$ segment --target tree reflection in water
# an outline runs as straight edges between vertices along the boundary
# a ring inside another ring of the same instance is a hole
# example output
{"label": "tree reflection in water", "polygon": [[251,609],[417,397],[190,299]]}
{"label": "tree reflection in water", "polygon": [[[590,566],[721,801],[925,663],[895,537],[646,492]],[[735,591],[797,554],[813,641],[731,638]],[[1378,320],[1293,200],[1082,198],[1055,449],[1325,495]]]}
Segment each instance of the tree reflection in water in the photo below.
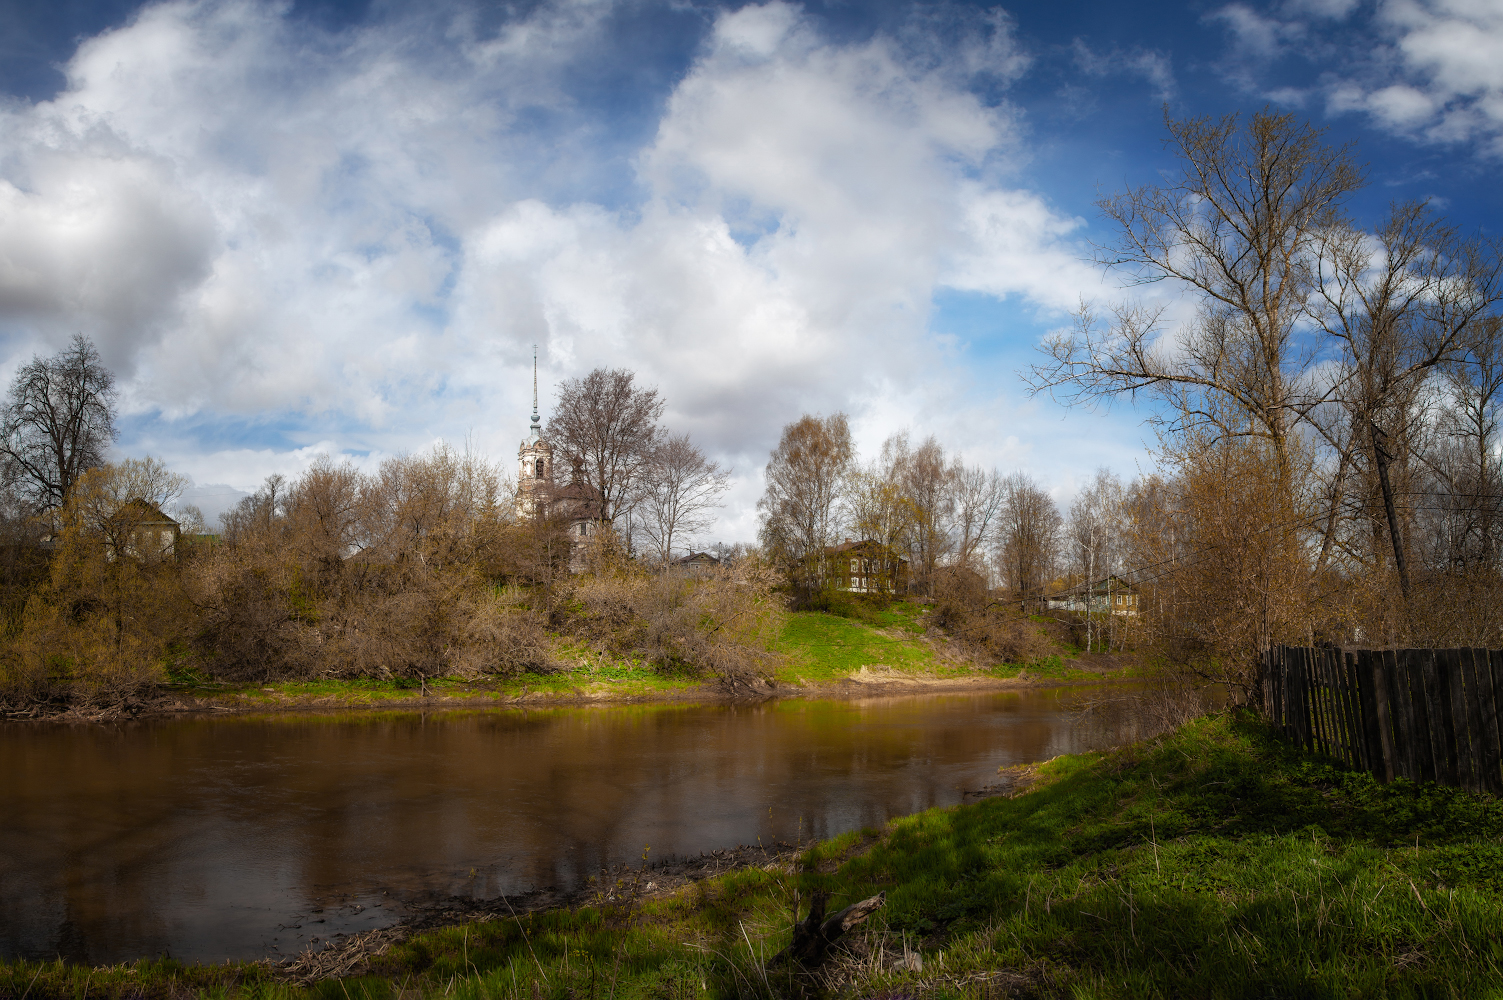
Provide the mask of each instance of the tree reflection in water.
{"label": "tree reflection in water", "polygon": [[7,815],[0,832],[0,953],[104,963],[155,955],[210,961],[296,951],[334,934],[392,923],[404,902],[436,895],[512,895],[538,886],[577,887],[604,866],[637,861],[648,846],[653,860],[760,841],[829,836],[960,799],[963,791],[990,783],[998,768],[1107,745],[1137,734],[1134,712],[1125,704],[1085,713],[1072,710],[1100,695],[1078,690],[892,697],[855,701],[789,701],[737,706],[664,706],[426,713],[312,714],[149,720],[112,726],[6,725],[0,728],[0,800]]}

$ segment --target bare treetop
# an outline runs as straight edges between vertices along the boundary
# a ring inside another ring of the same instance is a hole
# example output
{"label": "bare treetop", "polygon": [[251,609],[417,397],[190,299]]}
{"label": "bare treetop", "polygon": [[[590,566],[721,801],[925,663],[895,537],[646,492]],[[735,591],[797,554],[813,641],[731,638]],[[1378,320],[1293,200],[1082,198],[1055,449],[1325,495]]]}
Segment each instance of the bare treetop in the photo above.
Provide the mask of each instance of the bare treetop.
{"label": "bare treetop", "polygon": [[656,390],[635,387],[633,371],[597,368],[582,379],[567,379],[560,384],[559,398],[548,424],[548,437],[581,481],[599,492],[602,520],[609,522],[629,505],[635,489],[662,433],[656,422],[665,407]]}
{"label": "bare treetop", "polygon": [[1199,299],[1199,314],[1175,350],[1158,343],[1162,310],[1132,305],[1120,307],[1106,328],[1083,306],[1075,331],[1049,339],[1044,348],[1049,360],[1033,368],[1029,381],[1035,391],[1052,390],[1070,401],[1099,400],[1147,389],[1161,393],[1176,411],[1181,427],[1209,423],[1227,435],[1249,435],[1269,441],[1283,466],[1287,463],[1288,438],[1306,397],[1304,380],[1313,357],[1297,349],[1293,335],[1315,285],[1314,262],[1322,236],[1339,223],[1342,203],[1365,182],[1348,145],[1326,146],[1322,129],[1264,110],[1243,125],[1238,116],[1166,121],[1170,146],[1180,160],[1180,173],[1169,185],[1133,187],[1098,202],[1103,214],[1116,225],[1117,239],[1097,253],[1101,265],[1126,271],[1132,284],[1173,280]]}
{"label": "bare treetop", "polygon": [[25,505],[38,512],[60,508],[80,475],[105,463],[107,449],[116,437],[115,420],[117,394],[112,373],[104,367],[92,341],[78,334],[67,349],[49,358],[36,356],[16,373],[4,411],[3,439],[0,444],[4,481]]}
{"label": "bare treetop", "polygon": [[791,562],[812,556],[823,562],[825,547],[833,542],[839,514],[838,505],[854,455],[847,417],[841,412],[826,418],[808,415],[784,427],[778,448],[771,455],[765,473],[767,489],[758,506],[762,519],[761,534],[764,545],[775,558]]}

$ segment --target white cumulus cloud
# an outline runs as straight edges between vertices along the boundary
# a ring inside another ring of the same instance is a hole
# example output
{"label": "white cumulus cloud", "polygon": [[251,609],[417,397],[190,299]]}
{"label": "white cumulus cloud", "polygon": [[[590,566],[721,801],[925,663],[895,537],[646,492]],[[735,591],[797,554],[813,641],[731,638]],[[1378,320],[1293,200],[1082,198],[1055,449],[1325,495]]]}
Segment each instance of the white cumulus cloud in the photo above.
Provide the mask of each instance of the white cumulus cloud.
{"label": "white cumulus cloud", "polygon": [[[381,455],[461,436],[500,458],[514,450],[529,408],[531,344],[541,345],[544,386],[599,365],[629,366],[664,392],[671,424],[690,431],[743,474],[725,534],[747,538],[758,469],[782,424],[807,411],[848,410],[878,428],[892,400],[953,396],[971,384],[929,333],[935,294],[951,288],[1062,310],[1099,286],[1072,243],[1081,227],[1017,181],[1027,133],[1016,112],[967,90],[968,75],[1011,80],[1028,65],[1000,14],[981,27],[957,70],[907,34],[843,44],[824,38],[799,7],[775,1],[720,14],[627,163],[614,152],[611,116],[570,95],[572,69],[608,50],[608,4],[552,3],[485,33],[463,15],[422,14],[329,35],[289,22],[286,7],[247,0],[179,0],[145,8],[128,25],[83,43],[67,67],[67,88],[50,101],[7,106],[0,118],[0,324],[14,364],[80,331],[96,336],[123,377],[139,444],[150,444],[201,480],[248,488],[268,470],[295,471],[317,449]],[[972,441],[961,426],[951,444],[979,457],[1017,452],[991,432]]]}

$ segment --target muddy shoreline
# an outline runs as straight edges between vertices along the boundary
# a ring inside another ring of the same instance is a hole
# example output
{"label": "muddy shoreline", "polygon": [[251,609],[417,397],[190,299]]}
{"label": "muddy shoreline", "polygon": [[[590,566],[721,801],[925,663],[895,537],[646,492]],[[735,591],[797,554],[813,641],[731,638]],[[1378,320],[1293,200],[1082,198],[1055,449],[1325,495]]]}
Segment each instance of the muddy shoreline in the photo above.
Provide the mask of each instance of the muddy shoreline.
{"label": "muddy shoreline", "polygon": [[674,704],[744,704],[786,699],[825,699],[842,700],[924,693],[967,693],[1093,685],[1124,680],[1115,664],[1096,664],[1080,660],[1069,660],[1072,667],[1100,674],[1096,677],[1064,679],[1022,675],[1008,679],[979,675],[968,677],[937,677],[903,673],[880,667],[864,667],[852,676],[835,681],[806,684],[740,683],[707,682],[692,688],[628,694],[605,692],[527,692],[520,695],[507,694],[455,696],[437,694],[354,702],[349,695],[282,696],[275,700],[238,701],[236,695],[197,697],[167,691],[104,708],[46,707],[0,715],[0,720],[13,722],[94,723],[196,716],[211,717],[301,712],[446,711],[509,708],[569,708],[616,705]]}
{"label": "muddy shoreline", "polygon": [[[381,972],[381,959],[390,948],[426,931],[476,922],[516,919],[530,913],[587,906],[630,907],[644,900],[670,896],[698,882],[754,866],[769,871],[794,872],[799,856],[819,840],[800,844],[745,845],[707,852],[692,858],[674,858],[639,866],[621,865],[600,872],[588,885],[567,893],[549,886],[513,896],[486,899],[452,896],[408,904],[408,912],[389,927],[340,936],[282,959],[265,959],[258,962],[279,980],[303,987],[323,979]],[[993,797],[1012,797],[1026,793],[1035,782],[1041,763],[1003,768],[994,783],[963,793],[962,804]],[[824,860],[819,870],[831,871],[874,846],[880,838],[864,838],[837,858]]]}

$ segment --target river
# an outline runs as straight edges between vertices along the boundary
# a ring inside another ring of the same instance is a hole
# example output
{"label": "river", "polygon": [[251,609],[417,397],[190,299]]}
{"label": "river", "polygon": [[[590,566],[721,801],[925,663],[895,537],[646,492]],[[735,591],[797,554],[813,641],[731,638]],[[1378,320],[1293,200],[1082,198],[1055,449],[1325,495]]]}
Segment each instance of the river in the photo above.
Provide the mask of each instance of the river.
{"label": "river", "polygon": [[995,779],[997,768],[1108,745],[1130,736],[1131,711],[1078,712],[1101,692],[1072,689],[887,697],[853,701],[788,700],[755,705],[623,706],[567,709],[303,714],[149,719],[112,725],[4,724],[0,733],[0,954],[104,964],[162,954],[191,961],[276,957],[347,933],[390,924],[418,900],[453,895],[491,898],[544,886],[574,889],[606,865],[682,856],[743,844],[835,835],[959,799]]}

